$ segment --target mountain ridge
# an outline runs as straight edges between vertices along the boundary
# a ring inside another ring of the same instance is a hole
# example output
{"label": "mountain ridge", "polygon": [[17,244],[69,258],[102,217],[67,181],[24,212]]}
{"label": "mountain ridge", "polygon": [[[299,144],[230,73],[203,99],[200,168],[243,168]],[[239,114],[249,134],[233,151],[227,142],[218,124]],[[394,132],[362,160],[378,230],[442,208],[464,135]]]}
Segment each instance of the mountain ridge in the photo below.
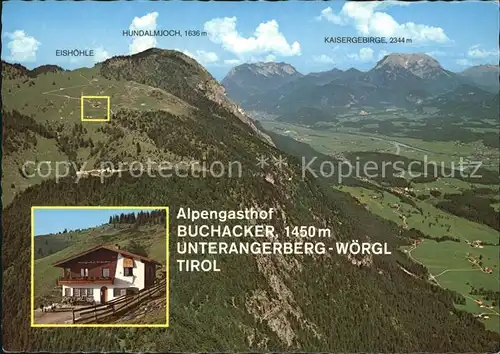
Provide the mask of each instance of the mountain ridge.
{"label": "mountain ridge", "polygon": [[500,69],[499,65],[490,65],[478,65],[470,67],[460,72],[459,74],[470,79],[478,85],[480,85],[484,87],[491,92],[499,92],[500,78]]}
{"label": "mountain ridge", "polygon": [[[407,54],[403,53],[393,53],[382,57],[369,71],[360,71],[354,68],[343,71],[335,68],[321,72],[315,72],[300,76],[287,83],[277,83],[262,88],[257,92],[241,89],[244,85],[244,77],[240,77],[240,85],[235,96],[231,86],[226,87],[228,96],[248,110],[281,116],[294,115],[297,111],[306,107],[317,108],[324,110],[328,113],[337,114],[353,107],[361,109],[369,108],[382,109],[395,107],[413,110],[418,110],[421,102],[446,93],[451,92],[464,85],[471,85],[490,92],[495,92],[494,87],[489,83],[481,84],[480,79],[473,79],[471,74],[455,73],[443,68],[439,61],[424,53]],[[489,73],[492,67],[487,66]],[[491,80],[491,74],[486,81]],[[222,85],[227,81],[221,80]]]}
{"label": "mountain ridge", "polygon": [[399,53],[392,53],[385,56],[380,60],[377,63],[372,70],[380,69],[386,66],[401,66],[408,70],[413,74],[423,79],[430,77],[444,70],[439,61],[432,57],[423,53],[415,53],[411,54]]}
{"label": "mountain ridge", "polygon": [[[164,50],[157,48],[152,48],[143,52],[129,56],[118,56],[108,59],[101,64],[100,73],[107,78],[132,80],[141,83],[160,88],[170,92],[174,92],[174,95],[191,104],[196,105],[201,103],[195,100],[191,94],[185,94],[190,91],[181,87],[181,82],[186,81],[190,88],[199,92],[207,99],[223,107],[236,116],[269,144],[272,144],[271,139],[255,127],[253,120],[245,114],[243,110],[231,101],[227,99],[224,87],[201,65],[192,58],[179,51],[173,50]],[[151,73],[146,77],[140,77],[134,74],[137,66],[148,65],[146,61],[157,60],[160,58],[164,60],[164,67],[158,68],[160,72]],[[169,67],[179,60],[181,64],[180,70],[174,71]],[[186,65],[195,67],[197,74],[186,71]],[[168,77],[157,74],[166,72],[170,72]],[[110,74],[114,71],[119,71],[116,75]],[[170,59],[174,62],[169,63]]]}
{"label": "mountain ridge", "polygon": [[4,60],[1,61],[2,69],[2,75],[9,78],[26,76],[27,77],[34,78],[44,73],[49,72],[54,72],[67,71],[61,67],[57,65],[50,65],[52,64],[45,65],[41,65],[30,70],[24,66],[18,63],[10,63]]}

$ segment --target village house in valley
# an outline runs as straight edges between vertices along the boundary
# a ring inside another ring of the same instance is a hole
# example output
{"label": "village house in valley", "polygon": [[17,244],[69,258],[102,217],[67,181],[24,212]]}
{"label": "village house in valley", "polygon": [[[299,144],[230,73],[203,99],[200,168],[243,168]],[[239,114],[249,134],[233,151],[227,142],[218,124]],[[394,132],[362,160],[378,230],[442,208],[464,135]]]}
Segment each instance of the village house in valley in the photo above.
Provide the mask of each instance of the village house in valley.
{"label": "village house in valley", "polygon": [[62,286],[62,293],[63,299],[72,299],[80,301],[93,302],[103,304],[117,297],[153,286],[155,279],[157,266],[162,265],[158,262],[146,257],[128,252],[118,247],[98,246],[68,258],[59,261],[53,265],[62,269],[62,275],[56,283]]}

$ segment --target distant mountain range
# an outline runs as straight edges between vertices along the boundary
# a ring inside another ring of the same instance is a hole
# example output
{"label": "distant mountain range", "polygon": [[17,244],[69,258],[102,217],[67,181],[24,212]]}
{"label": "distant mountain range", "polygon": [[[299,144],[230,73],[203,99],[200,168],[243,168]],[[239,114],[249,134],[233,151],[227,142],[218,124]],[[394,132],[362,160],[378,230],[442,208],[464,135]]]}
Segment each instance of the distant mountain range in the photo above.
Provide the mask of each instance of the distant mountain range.
{"label": "distant mountain range", "polygon": [[221,82],[224,87],[231,92],[231,97],[239,102],[249,94],[256,94],[262,91],[263,87],[267,90],[276,88],[292,81],[305,75],[300,73],[292,66],[283,62],[279,63],[272,62],[268,63],[243,64],[233,68]]}
{"label": "distant mountain range", "polygon": [[[305,107],[320,110],[327,115],[332,115],[352,109],[377,109],[394,108],[419,109],[423,104],[443,102],[437,98],[442,95],[449,100],[454,100],[456,89],[462,103],[465,98],[475,100],[478,95],[484,95],[484,99],[490,99],[490,94],[498,94],[498,66],[481,66],[470,68],[460,73],[455,73],[444,69],[437,60],[425,54],[406,54],[395,53],[384,56],[371,70],[364,72],[352,68],[345,71],[337,69],[303,75],[290,65],[285,63],[267,63],[245,64],[234,68],[222,81],[228,96],[247,110],[282,116],[294,116],[299,111],[303,112]],[[476,96],[462,94],[471,87],[475,89]]]}
{"label": "distant mountain range", "polygon": [[499,80],[499,65],[479,65],[468,68],[460,73],[461,75],[470,79],[480,86],[489,87],[493,90],[498,90]]}
{"label": "distant mountain range", "polygon": [[19,64],[11,64],[6,62],[2,60],[1,62],[2,66],[2,72],[5,76],[6,79],[11,79],[24,76],[27,77],[34,78],[41,74],[50,72],[53,73],[60,72],[64,72],[64,69],[56,65],[43,65],[30,70],[23,66]]}

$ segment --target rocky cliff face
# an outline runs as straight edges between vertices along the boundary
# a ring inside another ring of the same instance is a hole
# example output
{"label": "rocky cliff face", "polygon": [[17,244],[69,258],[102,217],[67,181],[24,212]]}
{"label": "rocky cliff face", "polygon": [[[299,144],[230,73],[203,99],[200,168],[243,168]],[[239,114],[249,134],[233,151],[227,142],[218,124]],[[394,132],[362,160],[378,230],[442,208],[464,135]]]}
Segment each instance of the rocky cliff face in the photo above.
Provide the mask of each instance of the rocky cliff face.
{"label": "rocky cliff face", "polygon": [[237,102],[243,102],[248,96],[256,93],[263,92],[280,87],[281,86],[303,76],[292,66],[288,64],[280,62],[281,63],[268,62],[270,63],[261,63],[243,64],[233,68],[221,82],[226,89],[229,97]]}
{"label": "rocky cliff face", "polygon": [[226,91],[224,87],[212,78],[204,82],[198,83],[197,88],[204,96],[225,108],[241,120],[246,124],[251,127],[251,129],[270,145],[275,146],[271,138],[261,130],[256,127],[255,123],[246,113],[242,108],[230,100],[226,95]]}
{"label": "rocky cliff face", "polygon": [[386,56],[378,62],[374,69],[379,69],[384,68],[387,70],[394,70],[398,67],[401,67],[409,71],[413,74],[423,79],[431,78],[436,75],[446,74],[446,72],[437,60],[428,55],[420,53],[412,54],[393,53]]}
{"label": "rocky cliff face", "polygon": [[403,78],[402,85],[408,89],[417,89],[424,90],[432,94],[441,93],[445,91],[452,90],[464,83],[463,78],[454,73],[444,69],[438,61],[429,55],[421,53],[408,54],[394,53],[386,56],[378,62],[374,68],[368,73],[383,72],[386,77],[392,76],[396,78]]}

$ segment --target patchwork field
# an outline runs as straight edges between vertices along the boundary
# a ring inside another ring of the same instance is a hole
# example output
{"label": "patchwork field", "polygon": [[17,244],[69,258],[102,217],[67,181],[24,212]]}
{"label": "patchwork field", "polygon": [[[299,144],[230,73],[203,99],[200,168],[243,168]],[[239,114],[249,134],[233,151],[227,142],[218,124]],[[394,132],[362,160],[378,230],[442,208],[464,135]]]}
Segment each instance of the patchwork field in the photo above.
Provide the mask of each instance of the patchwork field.
{"label": "patchwork field", "polygon": [[[480,141],[463,142],[451,141],[427,141],[399,135],[386,135],[379,132],[363,132],[358,128],[345,127],[340,123],[319,123],[314,126],[299,125],[273,120],[262,120],[263,127],[270,130],[308,144],[319,152],[332,155],[344,152],[359,152],[364,151],[390,153],[417,160],[435,161],[439,166],[454,167],[459,168],[459,162],[470,163],[481,162],[482,166],[498,171],[500,153],[498,149],[486,146]],[[499,128],[491,128],[497,132]]]}
{"label": "patchwork field", "polygon": [[[414,229],[420,231],[424,237],[418,244],[403,248],[410,258],[426,267],[430,273],[429,281],[441,287],[455,291],[463,296],[465,304],[455,304],[459,308],[479,316],[488,329],[500,332],[500,312],[498,295],[500,291],[500,242],[499,231],[468,215],[465,209],[456,214],[440,206],[452,196],[472,196],[468,201],[457,199],[457,212],[461,203],[471,202],[469,207],[475,209],[483,207],[478,216],[485,218],[485,213],[491,214],[498,213],[500,202],[498,185],[490,175],[487,180],[489,184],[474,183],[473,179],[446,177],[416,179],[406,173],[401,175],[408,183],[406,188],[396,185],[381,185],[377,179],[369,180],[365,187],[341,184],[333,187],[348,193],[361,203],[371,212],[395,223],[406,229]],[[437,161],[448,167],[455,165],[459,174],[459,162],[482,161],[482,166],[492,171],[498,171],[499,150],[484,145],[481,141],[428,141],[402,136],[387,136],[374,131],[368,133],[362,130],[375,128],[377,120],[392,119],[403,112],[392,112],[369,117],[373,121],[368,124],[358,123],[368,118],[356,116],[339,117],[338,121],[307,126],[272,120],[260,121],[265,128],[307,144],[320,153],[338,158],[353,157],[358,153],[384,161],[388,156],[406,158],[421,161]],[[407,129],[424,125],[424,118],[410,115],[411,122],[394,122]],[[474,241],[480,241],[484,244],[476,248]],[[497,124],[493,122],[480,122],[480,124]],[[484,209],[490,205],[490,210]],[[487,292],[494,295],[487,296]]]}
{"label": "patchwork field", "polygon": [[[500,288],[500,260],[498,256],[500,249],[498,232],[486,226],[443,212],[427,202],[415,200],[416,205],[422,212],[401,200],[396,196],[387,192],[381,193],[368,189],[356,187],[341,186],[337,188],[352,195],[367,207],[372,212],[384,218],[397,223],[403,227],[409,229],[414,228],[427,235],[430,239],[423,239],[418,246],[405,248],[411,258],[415,261],[424,265],[429,271],[432,276],[430,280],[445,288],[453,290],[461,294],[467,300],[466,305],[457,305],[458,307],[475,314],[488,313],[489,318],[483,320],[487,327],[500,332],[499,303],[494,301],[486,301],[484,297],[470,294],[472,286],[498,292]],[[470,246],[476,240],[480,240],[484,243],[493,244],[477,248]],[[468,259],[468,255],[483,262],[482,267],[472,264]],[[474,301],[479,299],[488,305],[494,304],[493,308],[483,308]],[[441,241],[440,238],[447,235],[453,237],[456,241]],[[483,270],[491,267],[491,275]]]}
{"label": "patchwork field", "polygon": [[[457,305],[457,307],[477,315],[484,314],[490,318],[482,319],[488,329],[500,332],[500,310],[498,301],[485,300],[484,296],[470,294],[472,288],[499,291],[500,287],[500,278],[498,252],[500,246],[485,246],[481,249],[472,248],[465,243],[447,242],[438,243],[431,240],[424,240],[418,246],[411,251],[411,257],[426,266],[438,285],[455,291],[463,295],[466,300],[466,305]],[[479,266],[473,265],[467,259],[467,253],[476,258],[482,257],[485,267],[492,268],[493,272],[490,274],[482,270]],[[477,301],[483,302],[479,305]]]}

